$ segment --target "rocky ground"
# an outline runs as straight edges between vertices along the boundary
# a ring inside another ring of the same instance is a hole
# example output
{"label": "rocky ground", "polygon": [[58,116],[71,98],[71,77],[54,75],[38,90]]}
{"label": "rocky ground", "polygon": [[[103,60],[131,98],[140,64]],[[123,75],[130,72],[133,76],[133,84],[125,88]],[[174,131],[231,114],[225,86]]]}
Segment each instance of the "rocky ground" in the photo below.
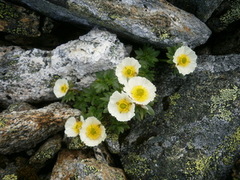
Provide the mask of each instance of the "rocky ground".
{"label": "rocky ground", "polygon": [[[187,0],[151,1],[90,1],[54,1],[50,0],[33,2],[28,0],[10,1],[0,0],[0,160],[0,179],[52,180],[63,179],[159,179],[233,180],[240,179],[239,165],[240,123],[240,60],[240,53],[239,46],[240,40],[239,19],[240,0],[213,0],[205,1]],[[176,75],[173,70],[168,64],[159,62],[155,67],[157,73],[155,83],[158,95],[154,108],[155,116],[148,116],[142,121],[129,121],[130,129],[118,137],[108,137],[105,142],[94,148],[90,148],[83,145],[78,138],[67,138],[64,134],[64,123],[70,116],[78,116],[82,113],[68,104],[60,103],[52,91],[53,83],[59,76],[75,82],[79,88],[87,87],[94,79],[96,72],[114,68],[122,58],[129,56],[135,56],[134,51],[146,44],[150,45],[161,52],[158,58],[164,58],[167,47],[179,43],[183,43],[192,47],[198,56],[198,65],[194,73],[184,76]]]}

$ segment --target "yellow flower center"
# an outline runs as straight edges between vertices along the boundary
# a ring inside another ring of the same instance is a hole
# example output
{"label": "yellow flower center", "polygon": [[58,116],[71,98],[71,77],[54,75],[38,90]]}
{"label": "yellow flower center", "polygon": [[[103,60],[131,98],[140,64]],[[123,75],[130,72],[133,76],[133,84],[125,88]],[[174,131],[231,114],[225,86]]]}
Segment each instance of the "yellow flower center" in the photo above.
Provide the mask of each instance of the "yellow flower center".
{"label": "yellow flower center", "polygon": [[60,90],[62,93],[66,93],[67,92],[69,88],[67,84],[63,84],[60,88]]}
{"label": "yellow flower center", "polygon": [[184,67],[188,66],[190,62],[191,62],[189,57],[187,55],[183,54],[177,57],[177,65],[180,66]]}
{"label": "yellow flower center", "polygon": [[118,111],[121,113],[128,113],[129,112],[132,105],[132,103],[128,100],[126,99],[122,99],[120,100],[116,103],[118,108]]}
{"label": "yellow flower center", "polygon": [[140,85],[133,87],[132,91],[131,89],[131,94],[133,99],[139,102],[143,102],[147,100],[149,96],[149,94],[148,90],[144,87]]}
{"label": "yellow flower center", "polygon": [[102,131],[100,127],[102,125],[98,124],[92,124],[88,126],[86,130],[86,135],[89,139],[94,140],[99,139],[101,135]]}
{"label": "yellow flower center", "polygon": [[122,71],[123,75],[128,78],[131,78],[136,76],[137,74],[136,70],[134,66],[125,66]]}
{"label": "yellow flower center", "polygon": [[73,131],[78,134],[79,134],[80,130],[82,126],[82,122],[81,121],[77,121],[74,125],[73,127]]}

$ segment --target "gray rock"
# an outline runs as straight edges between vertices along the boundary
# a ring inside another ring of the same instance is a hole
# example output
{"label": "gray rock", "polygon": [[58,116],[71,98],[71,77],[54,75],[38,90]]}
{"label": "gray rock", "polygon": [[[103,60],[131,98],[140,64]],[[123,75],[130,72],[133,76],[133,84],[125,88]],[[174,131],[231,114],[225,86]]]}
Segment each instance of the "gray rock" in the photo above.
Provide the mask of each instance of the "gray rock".
{"label": "gray rock", "polygon": [[169,4],[165,0],[157,1],[138,0],[110,1],[102,1],[96,0],[92,1],[84,0],[69,0],[57,2],[52,0],[41,0],[37,1],[25,0],[19,0],[22,2],[45,15],[57,20],[71,22],[76,24],[92,26],[97,25],[108,29],[128,38],[145,43],[151,43],[163,47],[175,45],[181,43],[185,43],[192,47],[198,46],[206,42],[211,33],[207,26],[194,16]]}
{"label": "gray rock", "polygon": [[38,109],[29,110],[21,111],[14,111],[10,113],[6,113],[4,112],[0,113],[0,154],[10,154],[26,150],[35,147],[38,143],[43,141],[50,136],[55,134],[60,131],[64,129],[64,125],[66,120],[70,117],[78,116],[80,115],[80,111],[76,109],[73,109],[66,105],[57,102],[49,105],[45,107]]}
{"label": "gray rock", "polygon": [[53,169],[51,177],[51,180],[62,179],[74,179],[81,180],[79,179],[92,180],[100,180],[98,179],[107,180],[113,180],[118,179],[125,180],[126,178],[122,170],[122,169],[111,167],[106,164],[96,160],[97,159],[87,157],[87,156],[80,151],[74,151],[64,150],[59,153],[59,155],[57,161]]}
{"label": "gray rock", "polygon": [[117,39],[115,35],[103,30],[94,29],[87,34],[65,44],[63,44],[51,51],[46,51],[38,49],[25,50],[17,47],[0,47],[0,82],[1,86],[0,91],[0,106],[6,106],[12,103],[20,101],[36,103],[38,102],[56,100],[53,91],[54,82],[59,78],[65,78],[74,82],[79,89],[88,86],[94,79],[94,73],[100,71],[113,68],[125,57],[126,53],[124,45]]}
{"label": "gray rock", "polygon": [[188,12],[193,14],[197,17],[204,22],[206,22],[211,16],[214,11],[215,10],[216,10],[223,1],[224,0],[166,0],[171,3],[175,6]]}
{"label": "gray rock", "polygon": [[206,180],[211,180],[226,179],[239,155],[240,131],[240,79],[240,63],[239,61],[240,55],[230,55],[228,56],[200,56],[198,59],[198,67],[194,73],[183,77],[174,75],[169,69],[163,67],[158,76],[157,84],[158,94],[157,102],[154,108],[156,113],[155,117],[147,117],[140,123],[136,120],[131,121],[131,127],[130,132],[123,141],[121,148],[121,158],[124,169],[130,179],[174,179],[183,180],[187,179]]}

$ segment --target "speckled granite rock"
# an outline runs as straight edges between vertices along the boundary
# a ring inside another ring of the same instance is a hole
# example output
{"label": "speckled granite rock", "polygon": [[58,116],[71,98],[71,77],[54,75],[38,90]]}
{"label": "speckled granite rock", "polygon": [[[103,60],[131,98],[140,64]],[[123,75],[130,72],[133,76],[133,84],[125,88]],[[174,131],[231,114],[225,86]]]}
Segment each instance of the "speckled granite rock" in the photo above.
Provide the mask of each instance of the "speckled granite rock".
{"label": "speckled granite rock", "polygon": [[26,150],[34,147],[40,142],[41,142],[50,136],[55,134],[60,131],[64,129],[64,124],[67,119],[72,116],[79,116],[81,111],[73,109],[66,105],[59,103],[54,103],[39,109],[28,110],[22,111],[4,112],[0,113],[0,154],[10,154]]}
{"label": "speckled granite rock", "polygon": [[108,166],[107,164],[103,163],[100,162],[93,158],[90,158],[85,155],[80,152],[82,151],[64,150],[59,153],[59,155],[57,161],[53,169],[51,177],[51,180],[62,179],[68,179],[75,178],[73,179],[96,180],[113,180],[118,179],[125,180],[126,178],[122,170],[118,168]]}
{"label": "speckled granite rock", "polygon": [[53,93],[53,85],[57,78],[65,78],[74,82],[78,88],[81,88],[89,85],[93,81],[95,72],[113,68],[125,57],[126,53],[124,45],[117,39],[115,35],[103,30],[95,29],[87,34],[65,44],[63,44],[51,51],[46,51],[38,49],[25,50],[18,47],[0,47],[0,82],[1,86],[0,91],[0,106],[6,106],[12,103],[20,101],[31,102],[35,103],[43,101],[57,100]]}
{"label": "speckled granite rock", "polygon": [[200,56],[198,59],[198,67],[194,73],[183,77],[174,75],[169,68],[163,67],[159,72],[158,79],[156,83],[158,91],[158,96],[155,108],[156,115],[153,117],[148,117],[140,123],[136,121],[132,121],[130,132],[123,141],[121,148],[121,158],[124,169],[130,179],[174,179],[183,180],[187,179],[206,180],[214,180],[225,179],[229,174],[233,166],[239,155],[240,131],[240,78],[240,55],[228,55],[226,56]]}
{"label": "speckled granite rock", "polygon": [[207,26],[194,16],[191,14],[177,8],[164,0],[156,1],[141,0],[107,1],[91,0],[93,1],[83,0],[66,0],[62,1],[44,0],[35,1],[27,0],[19,0],[22,2],[45,15],[57,20],[71,22],[76,24],[92,26],[97,25],[106,28],[130,39],[146,43],[151,43],[163,47],[175,45],[179,43],[186,43],[190,46],[195,47],[205,43],[211,33]]}

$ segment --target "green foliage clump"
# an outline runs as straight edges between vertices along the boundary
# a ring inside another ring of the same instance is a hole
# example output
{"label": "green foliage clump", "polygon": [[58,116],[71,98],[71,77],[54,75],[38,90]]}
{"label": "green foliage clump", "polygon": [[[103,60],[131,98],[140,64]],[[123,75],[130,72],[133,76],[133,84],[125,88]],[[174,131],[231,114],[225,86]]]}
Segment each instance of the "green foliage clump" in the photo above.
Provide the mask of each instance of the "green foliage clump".
{"label": "green foliage clump", "polygon": [[155,72],[153,69],[155,65],[158,61],[158,57],[160,53],[160,51],[156,50],[153,47],[146,45],[144,47],[139,49],[140,50],[135,50],[136,55],[136,59],[138,59],[142,67],[140,69],[139,76],[141,76],[145,77],[151,81],[153,81],[154,80]]}

